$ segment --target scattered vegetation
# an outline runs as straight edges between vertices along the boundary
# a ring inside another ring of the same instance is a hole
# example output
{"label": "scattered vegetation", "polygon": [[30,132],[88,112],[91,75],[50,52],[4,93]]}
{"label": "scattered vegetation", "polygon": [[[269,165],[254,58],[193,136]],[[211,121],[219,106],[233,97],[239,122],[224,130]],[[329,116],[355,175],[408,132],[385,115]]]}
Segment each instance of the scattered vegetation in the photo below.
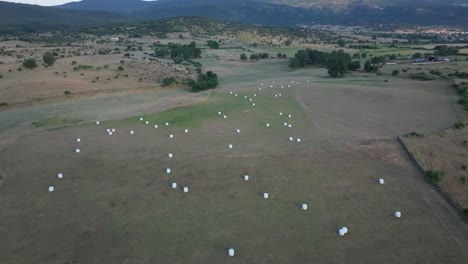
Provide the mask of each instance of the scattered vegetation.
{"label": "scattered vegetation", "polygon": [[170,77],[162,79],[162,86],[165,87],[170,86],[174,84],[178,84],[178,82],[176,78],[172,76],[173,77]]}
{"label": "scattered vegetation", "polygon": [[41,119],[41,120],[33,122],[32,125],[37,128],[52,127],[63,126],[80,123],[82,121],[79,119],[74,119],[58,117],[53,117],[51,118]]}
{"label": "scattered vegetation", "polygon": [[446,174],[442,171],[428,170],[426,172],[426,178],[432,182],[437,183],[439,183],[445,175]]}
{"label": "scattered vegetation", "polygon": [[55,57],[52,53],[48,52],[46,52],[43,56],[43,60],[46,65],[48,66],[52,66],[55,62],[56,61]]}

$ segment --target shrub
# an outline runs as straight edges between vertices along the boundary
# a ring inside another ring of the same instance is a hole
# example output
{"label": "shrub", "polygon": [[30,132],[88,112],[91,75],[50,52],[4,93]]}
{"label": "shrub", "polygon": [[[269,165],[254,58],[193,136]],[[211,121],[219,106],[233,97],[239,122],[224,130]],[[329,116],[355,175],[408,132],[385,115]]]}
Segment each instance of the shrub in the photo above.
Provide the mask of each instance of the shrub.
{"label": "shrub", "polygon": [[460,123],[456,123],[454,126],[455,129],[461,129],[465,127],[465,124],[462,122],[458,122]]}
{"label": "shrub", "polygon": [[468,208],[464,208],[466,209],[463,209],[463,214],[466,220],[467,218],[468,220]]}
{"label": "shrub", "polygon": [[217,74],[216,74],[211,71],[209,71],[205,74],[199,74],[197,81],[189,81],[189,85],[192,87],[192,91],[196,92],[216,88],[219,84],[218,78]]}
{"label": "shrub", "polygon": [[441,171],[427,170],[426,172],[426,176],[428,180],[435,183],[439,183],[445,175],[445,173]]}
{"label": "shrub", "polygon": [[0,105],[0,107],[4,107],[8,106],[8,103],[6,102],[1,102]]}
{"label": "shrub", "polygon": [[3,77],[2,73],[1,75],[0,73],[0,79],[4,78]]}
{"label": "shrub", "polygon": [[67,89],[64,93],[64,95],[66,95],[67,96],[73,94],[68,90]]}
{"label": "shrub", "polygon": [[23,62],[22,66],[28,69],[33,69],[37,67],[37,64],[35,59],[27,59]]}
{"label": "shrub", "polygon": [[120,66],[118,68],[119,71],[124,71],[124,67]]}
{"label": "shrub", "polygon": [[162,79],[162,86],[165,87],[170,86],[174,84],[178,84],[178,82],[176,78],[174,77],[170,77]]}
{"label": "shrub", "polygon": [[467,166],[468,165],[464,164],[460,167],[464,170],[467,170]]}
{"label": "shrub", "polygon": [[431,76],[430,76],[423,72],[418,73],[410,74],[410,78],[415,80],[428,81],[432,80],[435,78]]}
{"label": "shrub", "polygon": [[49,52],[46,52],[43,56],[43,60],[46,65],[48,66],[52,66],[55,62],[56,59],[55,58],[53,54]]}
{"label": "shrub", "polygon": [[395,76],[399,75],[400,71],[396,69],[392,71],[392,75]]}
{"label": "shrub", "polygon": [[420,138],[424,137],[424,135],[416,132],[413,132],[409,133],[405,135],[404,136],[404,137],[409,138]]}

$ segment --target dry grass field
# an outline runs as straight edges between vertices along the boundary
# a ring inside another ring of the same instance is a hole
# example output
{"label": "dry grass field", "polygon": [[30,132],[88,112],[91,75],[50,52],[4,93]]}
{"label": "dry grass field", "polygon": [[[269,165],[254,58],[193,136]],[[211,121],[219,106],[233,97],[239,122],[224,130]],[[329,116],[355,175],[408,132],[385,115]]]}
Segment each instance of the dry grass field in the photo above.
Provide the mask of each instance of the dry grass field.
{"label": "dry grass field", "polygon": [[[102,116],[100,126],[90,121],[98,115],[89,115],[87,124],[46,130],[22,137],[0,151],[1,187],[0,263],[298,263],[462,263],[468,255],[468,229],[455,212],[426,182],[395,140],[395,136],[412,131],[426,132],[443,129],[457,121],[448,83],[436,81],[423,83],[396,78],[384,83],[385,76],[354,75],[343,79],[328,79],[323,69],[288,70],[281,60],[254,64],[208,59],[201,59],[207,70],[219,69],[223,85],[204,102],[160,112],[153,110],[161,101],[140,110],[143,115],[111,121]],[[337,235],[341,226],[350,228],[345,238]],[[236,256],[230,259],[226,253],[229,247],[236,248]],[[403,213],[399,220],[391,214],[397,210]],[[135,114],[128,108],[131,102],[118,107]],[[300,210],[301,203],[308,203],[308,211]],[[289,142],[288,137],[301,138],[301,142]],[[106,133],[107,128],[117,130],[111,137]],[[386,185],[378,185],[378,178],[385,178]],[[49,185],[56,187],[53,193],[46,192]],[[178,189],[171,189],[171,182],[178,182]],[[181,191],[184,186],[190,187],[188,194]],[[64,173],[64,179],[57,179],[57,173]],[[244,174],[251,175],[248,182],[242,178]],[[264,192],[269,192],[269,200],[262,197]],[[282,126],[284,122],[292,124],[291,128]],[[166,168],[172,168],[172,174],[166,174]],[[140,116],[150,124],[139,121]]]}
{"label": "dry grass field", "polygon": [[[307,42],[312,36],[294,39],[292,45],[284,46],[288,32],[271,35],[250,30],[221,33],[217,36],[194,30],[167,34],[165,39],[148,36],[129,38],[124,42],[92,41],[56,47],[17,41],[1,41],[0,72],[0,103],[8,103],[0,109],[0,264],[91,264],[214,263],[398,263],[453,264],[464,263],[468,256],[468,226],[424,177],[395,138],[411,131],[431,135],[411,141],[411,145],[429,167],[442,168],[448,172],[442,184],[466,205],[466,186],[457,182],[466,158],[463,144],[467,129],[433,134],[468,118],[468,112],[462,110],[450,81],[441,77],[426,82],[410,79],[410,73],[439,71],[445,74],[458,70],[467,72],[468,62],[462,61],[433,65],[412,65],[406,60],[397,65],[385,65],[378,73],[354,72],[343,78],[329,78],[326,69],[313,67],[290,70],[287,58],[240,62],[240,53],[268,52],[274,58],[278,52],[292,57],[299,49],[312,48],[328,51],[340,49],[330,41],[338,35],[330,33],[323,42]],[[204,72],[213,71],[219,75],[221,86],[215,90],[192,94],[184,85],[161,87],[162,78],[174,76],[178,79],[196,78],[196,63],[175,64],[170,60],[151,57],[155,44],[174,42],[187,44],[192,41],[203,47],[202,58],[196,59]],[[394,53],[410,55],[421,50],[382,47],[368,52],[376,56]],[[41,57],[45,51],[57,51],[60,58],[50,67],[42,66]],[[33,70],[21,68],[23,58],[36,58],[39,66]],[[222,49],[206,49],[206,39],[222,40]],[[350,232],[342,237],[337,232],[345,225]],[[227,248],[236,248],[235,257],[228,257]],[[391,76],[393,69],[401,69],[400,76]],[[395,211],[402,211],[401,219],[394,216]],[[300,210],[305,202],[309,210]],[[111,136],[107,129],[116,129]]]}

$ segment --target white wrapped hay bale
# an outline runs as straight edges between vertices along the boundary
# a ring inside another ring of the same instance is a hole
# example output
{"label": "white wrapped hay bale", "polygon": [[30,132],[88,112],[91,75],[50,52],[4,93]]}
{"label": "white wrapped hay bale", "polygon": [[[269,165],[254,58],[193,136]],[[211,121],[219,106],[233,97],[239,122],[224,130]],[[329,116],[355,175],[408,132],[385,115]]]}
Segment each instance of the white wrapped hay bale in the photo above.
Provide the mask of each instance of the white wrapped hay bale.
{"label": "white wrapped hay bale", "polygon": [[396,218],[400,218],[401,216],[401,212],[400,211],[396,211],[394,214],[394,215]]}
{"label": "white wrapped hay bale", "polygon": [[344,236],[345,234],[345,232],[341,229],[339,229],[338,233],[340,236]]}
{"label": "white wrapped hay bale", "polygon": [[233,145],[231,144],[229,144],[228,147],[229,149],[233,149]]}
{"label": "white wrapped hay bale", "polygon": [[346,227],[342,227],[342,229],[346,235],[348,232],[348,228]]}
{"label": "white wrapped hay bale", "polygon": [[304,203],[304,204],[301,205],[301,209],[303,210],[307,210],[308,209],[308,205]]}
{"label": "white wrapped hay bale", "polygon": [[171,134],[169,136],[171,139],[175,137],[173,136],[175,135]]}
{"label": "white wrapped hay bale", "polygon": [[115,132],[116,130],[117,129],[112,129],[112,132]]}
{"label": "white wrapped hay bale", "polygon": [[254,100],[250,98],[249,101],[252,102]]}
{"label": "white wrapped hay bale", "polygon": [[256,106],[256,104],[254,103],[252,103],[252,106]]}
{"label": "white wrapped hay bale", "polygon": [[294,138],[293,137],[289,137],[289,141],[294,141]]}
{"label": "white wrapped hay bale", "polygon": [[255,97],[258,95],[254,94],[252,95]]}
{"label": "white wrapped hay bale", "polygon": [[100,125],[100,121],[96,121],[96,125]]}
{"label": "white wrapped hay bale", "polygon": [[282,124],[286,127],[288,126],[288,123],[284,122],[286,123]]}
{"label": "white wrapped hay bale", "polygon": [[58,173],[57,176],[58,179],[62,179],[63,177],[63,173]]}
{"label": "white wrapped hay bale", "polygon": [[244,96],[244,99],[247,99],[247,96]]}
{"label": "white wrapped hay bale", "polygon": [[140,121],[143,121],[145,119],[141,118],[140,117]]}
{"label": "white wrapped hay bale", "polygon": [[266,127],[270,127],[270,124],[268,123],[267,122]]}
{"label": "white wrapped hay bale", "polygon": [[287,116],[290,118],[292,118],[292,115],[290,114]]}
{"label": "white wrapped hay bale", "polygon": [[222,117],[225,119],[228,117],[225,115]]}
{"label": "white wrapped hay bale", "polygon": [[218,115],[222,115],[222,113],[220,112],[218,112]]}
{"label": "white wrapped hay bale", "polygon": [[231,96],[233,93],[231,90],[230,92]]}
{"label": "white wrapped hay bale", "polygon": [[190,131],[187,129],[185,129],[184,132],[187,133]]}
{"label": "white wrapped hay bale", "polygon": [[382,184],[386,184],[385,183],[384,179],[380,178],[382,179],[379,179],[379,184],[384,185]]}
{"label": "white wrapped hay bale", "polygon": [[262,90],[261,86],[259,89],[260,90]]}
{"label": "white wrapped hay bale", "polygon": [[176,189],[177,187],[177,183],[173,182],[171,185],[172,189]]}
{"label": "white wrapped hay bale", "polygon": [[48,188],[48,192],[53,192],[55,190],[54,186],[49,186]]}
{"label": "white wrapped hay bale", "polygon": [[280,97],[283,95],[281,93],[277,95]]}
{"label": "white wrapped hay bale", "polygon": [[236,129],[236,132],[239,133],[241,132],[240,129]]}
{"label": "white wrapped hay bale", "polygon": [[131,132],[130,130],[130,134],[133,135],[134,133],[133,129]]}
{"label": "white wrapped hay bale", "polygon": [[299,139],[298,137],[296,141],[298,142],[296,143],[298,143],[302,142],[301,141],[300,137]]}
{"label": "white wrapped hay bale", "polygon": [[108,132],[108,135],[111,136],[114,134],[112,132]]}
{"label": "white wrapped hay bale", "polygon": [[80,149],[76,149],[75,152],[76,153],[80,153],[82,151]]}
{"label": "white wrapped hay bale", "polygon": [[261,83],[262,86],[265,84]]}
{"label": "white wrapped hay bale", "polygon": [[110,132],[112,132],[111,129],[110,129],[105,130],[109,133]]}
{"label": "white wrapped hay bale", "polygon": [[238,95],[236,92],[235,96],[237,97]]}
{"label": "white wrapped hay bale", "polygon": [[79,139],[78,137],[76,140],[77,143],[80,143],[81,141],[80,137]]}
{"label": "white wrapped hay bale", "polygon": [[244,180],[247,181],[249,180],[249,175],[244,175]]}
{"label": "white wrapped hay bale", "polygon": [[171,174],[172,171],[171,168],[166,168],[166,172],[167,174]]}
{"label": "white wrapped hay bale", "polygon": [[149,125],[149,121],[146,121],[145,124],[148,125]]}
{"label": "white wrapped hay bale", "polygon": [[169,126],[169,122],[166,122],[165,125],[168,126]]}
{"label": "white wrapped hay bale", "polygon": [[173,154],[172,153],[168,153],[168,157],[171,158],[173,158]]}
{"label": "white wrapped hay bale", "polygon": [[275,95],[276,99],[278,96],[276,93]]}
{"label": "white wrapped hay bale", "polygon": [[269,194],[268,193],[264,193],[263,196],[264,199],[268,199],[269,198]]}
{"label": "white wrapped hay bale", "polygon": [[184,187],[183,189],[184,193],[188,193],[189,189],[188,187]]}
{"label": "white wrapped hay bale", "polygon": [[292,125],[290,124],[288,124],[288,128],[292,128]]}

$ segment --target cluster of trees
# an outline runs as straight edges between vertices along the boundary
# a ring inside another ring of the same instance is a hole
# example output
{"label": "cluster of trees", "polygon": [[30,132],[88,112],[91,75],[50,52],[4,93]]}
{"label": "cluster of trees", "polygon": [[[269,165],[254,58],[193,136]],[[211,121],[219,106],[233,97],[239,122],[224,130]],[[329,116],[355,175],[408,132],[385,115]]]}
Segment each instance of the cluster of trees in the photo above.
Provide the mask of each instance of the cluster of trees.
{"label": "cluster of trees", "polygon": [[207,42],[207,46],[211,48],[212,49],[219,49],[220,47],[220,46],[219,42],[211,40],[208,40]]}
{"label": "cluster of trees", "polygon": [[464,106],[464,109],[468,111],[468,83],[466,82],[462,82],[458,84],[453,84],[453,86],[457,92],[457,93],[460,97],[460,99],[458,101],[458,103]]}
{"label": "cluster of trees", "polygon": [[160,46],[155,49],[154,56],[161,58],[166,58],[170,57],[176,64],[180,64],[185,60],[189,60],[201,57],[201,49],[197,48],[195,42],[191,42],[191,43],[187,45],[171,43],[168,43],[167,47],[163,46]]}
{"label": "cluster of trees", "polygon": [[277,56],[277,58],[287,58],[287,55],[286,54],[278,53]]}
{"label": "cluster of trees", "polygon": [[336,51],[332,51],[331,53],[315,50],[307,49],[305,50],[301,50],[296,53],[294,58],[291,58],[289,67],[294,68],[302,68],[308,65],[314,65],[327,68],[330,77],[341,77],[349,71],[353,71],[357,70],[361,68],[360,61],[352,61],[351,55],[346,53],[342,50]]}
{"label": "cluster of trees", "polygon": [[218,75],[211,71],[209,71],[204,74],[202,73],[198,75],[197,81],[189,80],[189,85],[192,89],[193,92],[203,91],[205,90],[212,89],[216,88],[219,84]]}
{"label": "cluster of trees", "polygon": [[446,174],[442,171],[439,171],[430,170],[426,171],[426,176],[428,180],[435,183],[439,183],[445,175]]}
{"label": "cluster of trees", "polygon": [[462,72],[456,71],[455,73],[451,73],[446,76],[450,77],[454,77],[464,79],[468,78],[468,72]]}
{"label": "cluster of trees", "polygon": [[[250,55],[250,60],[254,60],[267,59],[269,58],[269,54],[267,53],[254,53]],[[248,59],[247,55],[244,53],[243,52],[240,56],[240,59],[244,61]]]}
{"label": "cluster of trees", "polygon": [[457,55],[459,51],[460,50],[456,47],[454,46],[440,45],[442,46],[437,46],[433,49],[435,49],[434,55],[442,56],[446,56]]}
{"label": "cluster of trees", "polygon": [[176,78],[172,76],[173,77],[169,77],[162,79],[162,86],[165,87],[170,86],[174,84],[178,84],[178,82]]}

